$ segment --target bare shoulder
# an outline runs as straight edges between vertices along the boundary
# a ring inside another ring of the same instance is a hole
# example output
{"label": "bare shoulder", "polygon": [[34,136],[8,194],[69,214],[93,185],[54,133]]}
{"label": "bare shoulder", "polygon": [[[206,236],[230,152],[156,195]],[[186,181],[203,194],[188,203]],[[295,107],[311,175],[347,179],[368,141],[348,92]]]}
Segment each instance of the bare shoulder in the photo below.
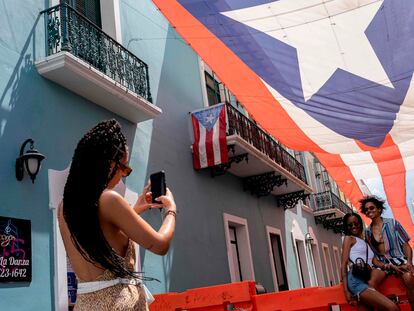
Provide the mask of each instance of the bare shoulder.
{"label": "bare shoulder", "polygon": [[113,190],[105,190],[101,195],[99,201],[100,204],[114,203],[120,200],[123,200],[122,196],[117,192]]}
{"label": "bare shoulder", "polygon": [[129,214],[132,210],[128,203],[120,194],[115,191],[111,190],[105,190],[101,195],[99,201],[99,210],[101,215],[108,219],[113,219],[113,217],[121,217],[121,215],[126,213]]}
{"label": "bare shoulder", "polygon": [[348,235],[344,237],[344,242],[343,240],[344,245],[351,245],[351,246],[355,244],[356,242],[356,238],[352,236],[348,236]]}

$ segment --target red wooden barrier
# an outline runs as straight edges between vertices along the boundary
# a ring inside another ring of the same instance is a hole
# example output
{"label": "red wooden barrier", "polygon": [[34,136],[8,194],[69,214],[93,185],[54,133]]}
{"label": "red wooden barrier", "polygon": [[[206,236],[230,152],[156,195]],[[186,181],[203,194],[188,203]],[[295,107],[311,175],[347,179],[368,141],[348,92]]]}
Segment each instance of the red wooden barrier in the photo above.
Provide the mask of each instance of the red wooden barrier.
{"label": "red wooden barrier", "polygon": [[[326,288],[316,287],[264,294],[256,295],[255,286],[255,282],[240,282],[208,287],[192,289],[181,293],[171,293],[155,295],[155,302],[150,305],[150,311],[215,311],[232,310],[255,311],[326,311],[330,310],[353,311],[357,310],[346,302],[341,285],[334,286]],[[386,279],[380,288],[381,292],[400,301],[399,307],[401,311],[410,311],[404,286],[399,279],[392,276]]]}
{"label": "red wooden barrier", "polygon": [[220,311],[227,310],[227,304],[234,304],[234,308],[241,308],[245,310],[253,311],[251,297],[256,294],[254,282],[236,282],[238,283],[233,283],[208,287],[192,289],[186,291],[182,293],[172,293],[155,295],[155,300],[150,306],[150,311],[171,311],[188,310],[197,311],[201,310],[206,311]]}

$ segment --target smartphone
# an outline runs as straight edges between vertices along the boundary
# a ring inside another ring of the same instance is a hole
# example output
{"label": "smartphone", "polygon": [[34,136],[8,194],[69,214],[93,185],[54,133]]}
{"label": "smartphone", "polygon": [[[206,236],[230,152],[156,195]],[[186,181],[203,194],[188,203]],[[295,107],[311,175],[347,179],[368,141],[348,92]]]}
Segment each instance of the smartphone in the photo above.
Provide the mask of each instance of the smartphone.
{"label": "smartphone", "polygon": [[160,203],[154,200],[160,196],[167,194],[166,193],[166,186],[165,173],[164,171],[160,171],[150,175],[151,188],[152,196],[152,202],[155,203]]}

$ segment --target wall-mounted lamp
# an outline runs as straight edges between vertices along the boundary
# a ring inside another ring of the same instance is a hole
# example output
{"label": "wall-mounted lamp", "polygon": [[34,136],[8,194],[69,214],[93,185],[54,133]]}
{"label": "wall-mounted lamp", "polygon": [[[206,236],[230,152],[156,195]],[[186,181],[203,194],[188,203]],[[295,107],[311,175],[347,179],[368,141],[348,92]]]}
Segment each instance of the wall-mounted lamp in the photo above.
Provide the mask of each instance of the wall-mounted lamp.
{"label": "wall-mounted lamp", "polygon": [[[41,166],[41,162],[45,157],[37,151],[34,147],[34,142],[32,139],[28,139],[22,144],[19,157],[16,160],[16,177],[18,181],[22,181],[24,174],[24,167],[31,178],[33,184]],[[25,146],[30,142],[30,150],[28,150],[24,153]]]}
{"label": "wall-mounted lamp", "polygon": [[313,240],[313,239],[310,233],[306,233],[305,236],[305,240],[306,244],[312,244]]}

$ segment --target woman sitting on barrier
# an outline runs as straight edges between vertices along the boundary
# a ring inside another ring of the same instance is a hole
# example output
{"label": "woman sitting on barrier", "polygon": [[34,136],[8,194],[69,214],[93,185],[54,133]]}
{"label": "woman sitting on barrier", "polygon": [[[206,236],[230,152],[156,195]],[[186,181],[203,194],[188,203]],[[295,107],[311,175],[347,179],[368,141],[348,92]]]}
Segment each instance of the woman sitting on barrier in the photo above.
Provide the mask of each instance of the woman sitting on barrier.
{"label": "woman sitting on barrier", "polygon": [[374,289],[368,286],[368,281],[370,278],[372,266],[376,260],[373,252],[364,239],[363,234],[363,222],[360,216],[355,213],[349,213],[344,216],[343,221],[343,228],[346,235],[343,242],[341,273],[343,286],[346,299],[350,305],[354,305],[357,301],[358,310],[369,310],[373,307],[377,308],[381,310],[395,311],[399,310],[396,304]]}

